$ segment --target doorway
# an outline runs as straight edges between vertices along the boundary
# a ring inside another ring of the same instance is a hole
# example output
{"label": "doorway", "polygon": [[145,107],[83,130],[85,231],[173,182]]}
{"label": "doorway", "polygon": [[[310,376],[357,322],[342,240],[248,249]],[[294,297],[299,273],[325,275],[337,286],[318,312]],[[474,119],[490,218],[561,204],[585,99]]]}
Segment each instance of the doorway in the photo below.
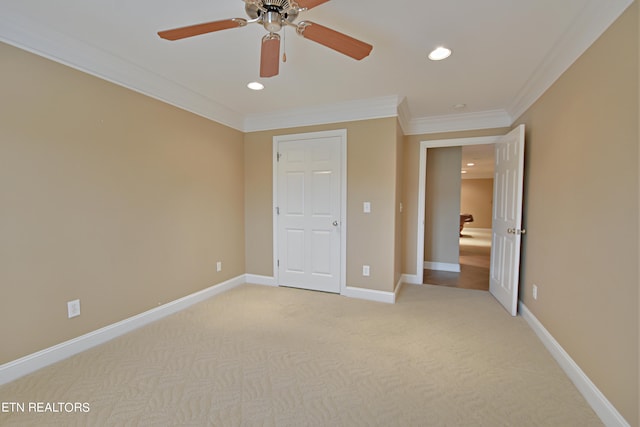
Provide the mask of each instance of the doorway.
{"label": "doorway", "polygon": [[[450,173],[460,174],[459,184],[453,188],[447,183],[440,191],[446,188],[453,194],[460,193],[459,208],[453,207],[455,215],[460,211],[458,236],[451,238],[457,247],[457,262],[454,269],[433,268],[435,263],[425,263],[424,283],[443,286],[488,291],[490,286],[490,271],[493,183],[495,148],[494,144],[479,144],[459,147],[452,147],[457,155],[461,157],[459,171]],[[431,147],[427,158],[434,159],[432,151],[439,149]],[[427,184],[427,192],[434,186]],[[433,200],[428,193],[427,200]],[[457,228],[459,218],[455,218]],[[424,240],[429,240],[427,235]]]}
{"label": "doorway", "polygon": [[[453,147],[462,147],[482,145],[492,146],[500,140],[501,136],[497,135],[495,136],[465,138],[429,141],[421,141],[420,146],[419,180],[418,195],[418,228],[416,255],[417,253],[416,266],[417,264],[416,275],[417,283],[425,283],[425,217],[426,195],[427,155],[428,148]],[[452,273],[457,273],[458,269],[450,269],[450,271],[438,271],[442,276],[450,278]]]}

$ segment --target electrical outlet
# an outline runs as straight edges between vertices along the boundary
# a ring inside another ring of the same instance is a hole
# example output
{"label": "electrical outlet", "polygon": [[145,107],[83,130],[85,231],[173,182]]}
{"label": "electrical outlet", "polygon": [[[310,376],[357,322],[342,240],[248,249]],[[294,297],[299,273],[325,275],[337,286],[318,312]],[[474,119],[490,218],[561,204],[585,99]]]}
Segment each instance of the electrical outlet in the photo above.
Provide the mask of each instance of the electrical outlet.
{"label": "electrical outlet", "polygon": [[216,271],[219,272],[222,270],[222,262],[220,261],[219,260],[216,264]]}
{"label": "electrical outlet", "polygon": [[534,300],[537,300],[538,294],[538,289],[537,285],[533,284],[532,288],[532,292]]}
{"label": "electrical outlet", "polygon": [[362,271],[362,275],[366,277],[370,276],[370,266],[368,265],[363,265]]}
{"label": "electrical outlet", "polygon": [[76,317],[80,315],[80,301],[79,299],[67,302],[68,314],[68,318],[71,318]]}

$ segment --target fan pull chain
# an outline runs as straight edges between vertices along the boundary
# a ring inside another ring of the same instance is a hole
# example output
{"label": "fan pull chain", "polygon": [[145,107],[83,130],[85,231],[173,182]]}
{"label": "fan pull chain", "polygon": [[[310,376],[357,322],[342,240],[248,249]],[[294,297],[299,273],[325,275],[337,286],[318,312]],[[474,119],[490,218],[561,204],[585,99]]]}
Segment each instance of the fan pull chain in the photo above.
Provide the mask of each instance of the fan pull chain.
{"label": "fan pull chain", "polygon": [[287,59],[286,52],[286,28],[283,28],[283,55],[282,59],[283,63],[286,63]]}

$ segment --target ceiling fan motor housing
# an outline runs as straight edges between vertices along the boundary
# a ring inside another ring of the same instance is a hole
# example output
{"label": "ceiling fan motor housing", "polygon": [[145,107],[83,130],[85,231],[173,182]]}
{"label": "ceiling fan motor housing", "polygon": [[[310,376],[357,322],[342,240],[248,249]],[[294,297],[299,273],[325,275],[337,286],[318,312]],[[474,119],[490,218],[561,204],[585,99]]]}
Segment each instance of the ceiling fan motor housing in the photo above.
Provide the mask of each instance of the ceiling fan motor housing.
{"label": "ceiling fan motor housing", "polygon": [[264,27],[268,32],[278,32],[284,25],[293,23],[298,16],[299,10],[297,6],[292,6],[289,0],[260,0],[256,1],[245,1],[245,10],[248,16],[252,19],[257,19]]}

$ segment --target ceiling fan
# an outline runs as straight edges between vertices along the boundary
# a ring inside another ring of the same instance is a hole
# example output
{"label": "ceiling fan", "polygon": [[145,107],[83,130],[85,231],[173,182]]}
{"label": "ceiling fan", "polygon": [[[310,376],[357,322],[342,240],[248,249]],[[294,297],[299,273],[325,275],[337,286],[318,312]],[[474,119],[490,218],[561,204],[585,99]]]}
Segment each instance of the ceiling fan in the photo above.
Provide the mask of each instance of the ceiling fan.
{"label": "ceiling fan", "polygon": [[157,32],[161,38],[172,41],[232,28],[243,27],[250,23],[259,23],[269,32],[262,39],[261,49],[260,76],[265,78],[275,76],[279,73],[280,37],[277,33],[285,26],[295,27],[298,34],[305,38],[316,42],[357,60],[361,60],[370,54],[373,46],[344,34],[310,21],[295,22],[300,12],[308,10],[325,3],[330,0],[243,0],[245,4],[245,11],[250,19],[235,18],[204,23]]}

